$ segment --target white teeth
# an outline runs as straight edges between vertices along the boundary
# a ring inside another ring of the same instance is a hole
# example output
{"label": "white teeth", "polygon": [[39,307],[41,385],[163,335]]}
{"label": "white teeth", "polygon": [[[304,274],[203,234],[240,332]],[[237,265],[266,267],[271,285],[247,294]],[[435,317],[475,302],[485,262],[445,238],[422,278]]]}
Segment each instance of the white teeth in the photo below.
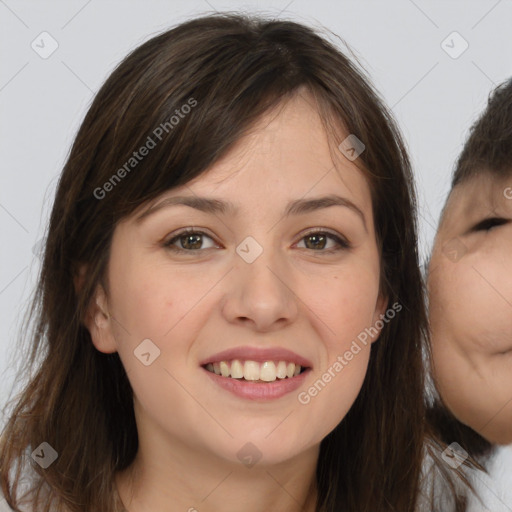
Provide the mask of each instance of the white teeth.
{"label": "white teeth", "polygon": [[273,361],[269,362],[265,362],[261,365],[260,372],[260,380],[262,380],[268,382],[275,381],[276,379],[276,367]]}
{"label": "white teeth", "polygon": [[266,361],[262,363],[249,360],[243,362],[239,360],[223,361],[207,364],[206,369],[211,372],[224,377],[229,377],[237,379],[244,379],[248,381],[257,381],[272,382],[278,379],[293,378],[301,373],[302,367],[294,363],[283,361],[273,362],[275,361]]}
{"label": "white teeth", "polygon": [[228,365],[225,361],[221,361],[220,363],[220,367],[221,375],[224,377],[228,377],[230,374],[230,369]]}
{"label": "white teeth", "polygon": [[244,376],[245,380],[250,380],[252,381],[259,380],[260,376],[260,370],[259,365],[257,362],[251,361],[246,361],[244,365]]}
{"label": "white teeth", "polygon": [[287,369],[286,362],[284,361],[279,361],[277,368],[276,374],[277,378],[282,379],[286,378],[287,376]]}
{"label": "white teeth", "polygon": [[231,377],[236,378],[243,378],[244,376],[244,368],[240,361],[238,360],[234,360],[231,364]]}

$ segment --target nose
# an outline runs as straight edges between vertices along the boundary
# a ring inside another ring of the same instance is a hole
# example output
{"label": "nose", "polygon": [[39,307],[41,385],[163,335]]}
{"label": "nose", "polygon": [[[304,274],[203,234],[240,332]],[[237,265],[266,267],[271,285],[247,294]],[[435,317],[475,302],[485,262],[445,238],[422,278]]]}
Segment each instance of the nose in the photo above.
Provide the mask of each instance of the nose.
{"label": "nose", "polygon": [[293,283],[291,274],[283,265],[279,265],[277,257],[271,257],[270,250],[265,250],[253,263],[248,263],[240,258],[235,264],[235,268],[229,274],[228,290],[224,298],[222,310],[225,317],[230,323],[249,324],[255,331],[270,331],[282,328],[286,325],[294,322],[298,313],[298,298],[293,289]]}

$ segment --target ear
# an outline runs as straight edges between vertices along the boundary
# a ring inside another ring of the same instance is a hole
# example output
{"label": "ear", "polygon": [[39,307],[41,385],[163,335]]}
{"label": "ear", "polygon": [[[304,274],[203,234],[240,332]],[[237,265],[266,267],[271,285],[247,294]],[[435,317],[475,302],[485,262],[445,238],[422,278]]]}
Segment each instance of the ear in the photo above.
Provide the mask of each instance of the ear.
{"label": "ear", "polygon": [[[390,321],[386,314],[387,309],[389,300],[387,296],[383,292],[379,292],[374,313],[373,318],[372,328],[370,329],[371,335],[371,343],[372,343],[378,340],[383,327]],[[394,317],[394,311],[393,314]]]}
{"label": "ear", "polygon": [[106,295],[102,286],[98,285],[90,304],[87,310],[84,322],[91,336],[92,341],[97,350],[104,353],[112,353],[117,351],[117,346],[112,327],[112,318],[109,313],[108,308],[108,304]]}

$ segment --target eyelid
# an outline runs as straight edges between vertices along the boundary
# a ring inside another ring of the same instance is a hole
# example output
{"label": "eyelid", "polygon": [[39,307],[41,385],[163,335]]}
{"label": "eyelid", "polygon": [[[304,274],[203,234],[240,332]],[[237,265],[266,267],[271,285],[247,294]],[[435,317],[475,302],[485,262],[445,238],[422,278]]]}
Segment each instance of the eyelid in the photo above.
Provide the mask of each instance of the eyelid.
{"label": "eyelid", "polygon": [[498,217],[488,217],[478,222],[471,228],[470,228],[469,232],[488,231],[492,228],[505,224],[509,222],[509,220],[504,218]]}

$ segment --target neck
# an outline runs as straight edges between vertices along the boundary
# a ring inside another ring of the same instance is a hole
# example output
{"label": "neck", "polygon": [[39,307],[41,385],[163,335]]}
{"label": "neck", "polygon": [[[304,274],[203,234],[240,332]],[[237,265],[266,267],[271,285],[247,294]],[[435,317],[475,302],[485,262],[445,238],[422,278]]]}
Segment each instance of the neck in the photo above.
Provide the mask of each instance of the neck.
{"label": "neck", "polygon": [[246,512],[259,512],[263,510],[278,510],[284,512],[315,512],[317,494],[315,474],[318,457],[318,445],[300,454],[291,460],[272,465],[248,467],[183,446],[179,450],[173,447],[172,456],[164,456],[161,451],[153,453],[142,444],[133,463],[124,471],[116,474],[116,482],[119,495],[127,512],[141,512],[149,510],[156,512],[173,512],[177,511],[198,512],[222,511],[227,512],[239,512],[241,508]]}

